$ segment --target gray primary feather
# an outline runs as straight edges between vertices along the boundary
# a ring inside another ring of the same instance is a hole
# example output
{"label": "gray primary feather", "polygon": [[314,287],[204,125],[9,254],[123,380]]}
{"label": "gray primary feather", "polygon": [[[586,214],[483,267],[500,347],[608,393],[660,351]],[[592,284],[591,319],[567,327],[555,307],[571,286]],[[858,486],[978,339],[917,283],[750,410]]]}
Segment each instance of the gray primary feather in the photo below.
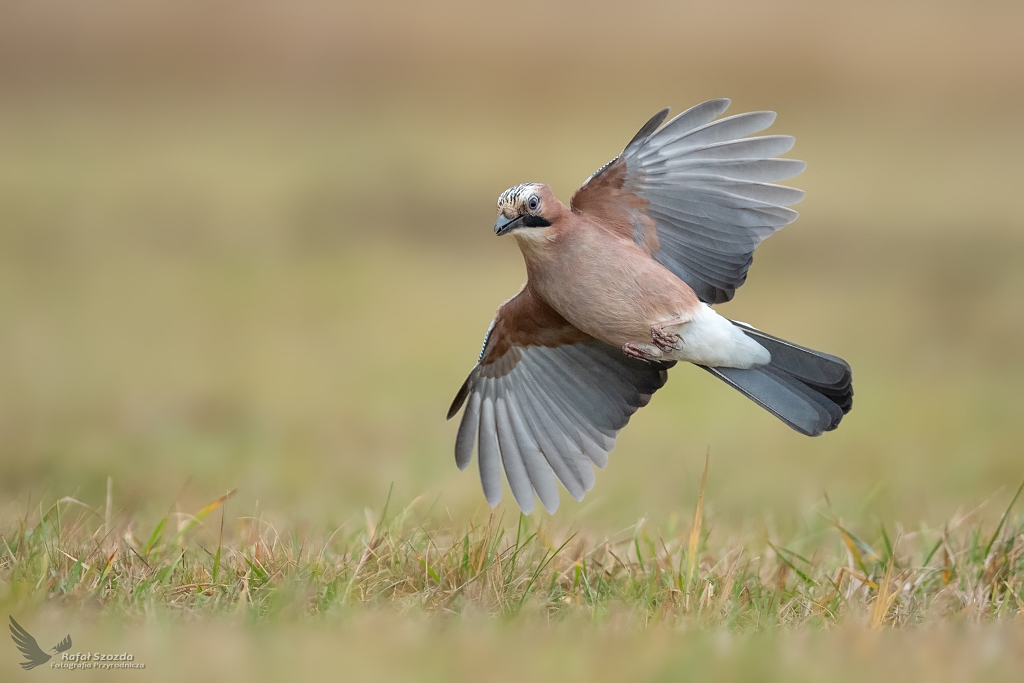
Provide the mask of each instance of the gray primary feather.
{"label": "gray primary feather", "polygon": [[650,400],[651,395],[665,383],[670,363],[648,363],[627,357],[622,351],[596,340],[591,340],[554,347],[530,346],[515,348],[519,359],[504,376],[487,377],[479,364],[468,377],[466,406],[456,440],[456,462],[462,468],[470,460],[476,436],[481,481],[487,501],[493,507],[500,501],[502,468],[518,506],[528,514],[534,507],[534,491],[547,511],[552,512],[559,506],[555,477],[577,501],[595,484],[593,465],[604,467],[619,430],[627,423],[631,415]]}
{"label": "gray primary feather", "polygon": [[569,435],[576,431],[572,424],[552,402],[543,390],[538,387],[529,374],[530,368],[524,368],[523,392],[520,399],[524,407],[527,419],[542,454],[556,476],[573,498],[580,502],[587,491],[585,476],[581,470],[587,469],[581,465],[587,458],[581,449]]}
{"label": "gray primary feather", "polygon": [[[603,395],[600,384],[588,377],[586,382],[579,374],[580,370],[569,353],[563,351],[557,359],[549,357],[544,358],[544,367],[548,374],[543,379],[551,385],[553,393],[566,409],[573,412],[576,418],[575,423],[584,439],[582,446],[586,452],[586,439],[590,439],[592,444],[598,447],[608,444],[608,440],[613,440],[616,431],[614,409]],[[570,400],[574,396],[586,395],[586,401]]]}
{"label": "gray primary feather", "polygon": [[575,456],[583,454],[568,435],[567,426],[561,422],[561,413],[550,402],[543,390],[539,389],[531,377],[529,368],[523,368],[518,379],[518,386],[514,389],[519,395],[524,417],[538,448],[554,473],[573,497],[580,500],[584,493],[583,480],[574,466]]}
{"label": "gray primary feather", "polygon": [[484,379],[483,383],[478,445],[480,478],[485,497],[489,504],[493,507],[497,505],[502,496],[500,450],[496,429],[496,422],[494,408],[494,379]]}
{"label": "gray primary feather", "polygon": [[659,245],[651,255],[692,287],[701,299],[711,304],[729,301],[745,280],[754,249],[767,237],[795,220],[798,213],[786,207],[803,199],[803,191],[770,183],[794,177],[804,169],[803,161],[772,158],[790,150],[794,141],[790,136],[745,137],[768,128],[775,120],[774,112],[751,112],[715,120],[730,104],[725,98],[698,104],[652,132],[650,121],[620,155],[627,165],[626,188],[650,203],[646,212],[655,222]]}
{"label": "gray primary feather", "polygon": [[465,470],[472,458],[473,444],[477,436],[479,421],[481,398],[480,392],[475,392],[469,397],[466,409],[466,417],[460,424],[455,442],[456,464],[460,470]]}
{"label": "gray primary feather", "polygon": [[732,101],[724,97],[698,104],[672,118],[661,130],[664,141],[674,139],[680,134],[696,129],[713,120],[726,111]]}
{"label": "gray primary feather", "polygon": [[[558,507],[559,497],[553,471],[545,459],[523,410],[519,404],[519,396],[521,392],[521,384],[517,382],[507,394],[507,403],[511,425],[531,484],[547,511],[552,514]],[[532,509],[532,500],[529,505]]]}
{"label": "gray primary feather", "polygon": [[522,457],[520,453],[520,443],[525,449],[529,444],[520,442],[513,430],[507,407],[508,394],[498,394],[495,404],[496,424],[501,457],[508,482],[514,498],[522,511],[526,514],[531,513],[534,506],[533,488]]}
{"label": "gray primary feather", "polygon": [[665,108],[656,114],[640,129],[626,146],[626,150],[633,150],[639,148],[644,142],[648,138],[655,132],[670,112],[670,108]]}
{"label": "gray primary feather", "polygon": [[732,141],[763,130],[770,126],[774,121],[776,116],[774,112],[762,111],[764,112],[751,112],[727,117],[678,134],[658,135],[656,139],[649,139],[636,156],[642,159],[655,154],[665,157],[675,156],[698,148],[724,142]]}

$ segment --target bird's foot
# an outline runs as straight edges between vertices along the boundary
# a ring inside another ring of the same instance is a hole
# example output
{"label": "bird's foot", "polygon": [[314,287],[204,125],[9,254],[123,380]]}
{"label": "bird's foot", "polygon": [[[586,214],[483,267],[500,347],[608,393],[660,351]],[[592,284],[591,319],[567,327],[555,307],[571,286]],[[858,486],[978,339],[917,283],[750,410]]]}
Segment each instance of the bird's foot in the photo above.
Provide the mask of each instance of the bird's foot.
{"label": "bird's foot", "polygon": [[655,346],[662,352],[667,352],[677,350],[680,348],[681,337],[677,334],[666,330],[665,327],[651,326],[651,339]]}
{"label": "bird's foot", "polygon": [[662,351],[656,346],[648,344],[638,344],[630,342],[623,345],[622,350],[627,356],[648,362],[659,361],[662,357]]}

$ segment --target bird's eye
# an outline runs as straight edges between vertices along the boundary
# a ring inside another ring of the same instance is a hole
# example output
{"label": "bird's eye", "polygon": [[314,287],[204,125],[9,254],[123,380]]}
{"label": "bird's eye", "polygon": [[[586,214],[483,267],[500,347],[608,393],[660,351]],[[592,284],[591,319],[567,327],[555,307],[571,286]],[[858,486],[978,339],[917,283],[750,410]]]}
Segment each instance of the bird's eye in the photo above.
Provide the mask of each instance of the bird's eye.
{"label": "bird's eye", "polygon": [[540,202],[539,198],[534,195],[529,198],[527,204],[530,211],[535,211],[539,208]]}

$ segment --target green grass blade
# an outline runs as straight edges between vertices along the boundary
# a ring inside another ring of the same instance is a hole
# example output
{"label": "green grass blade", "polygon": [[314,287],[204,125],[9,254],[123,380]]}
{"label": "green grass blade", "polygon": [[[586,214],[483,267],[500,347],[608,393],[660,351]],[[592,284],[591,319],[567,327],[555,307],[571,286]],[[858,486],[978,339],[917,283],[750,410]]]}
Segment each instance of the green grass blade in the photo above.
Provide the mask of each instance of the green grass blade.
{"label": "green grass blade", "polygon": [[992,537],[986,547],[982,557],[987,558],[1005,523],[1011,510],[1024,488],[1024,480],[1022,482],[1002,516]]}

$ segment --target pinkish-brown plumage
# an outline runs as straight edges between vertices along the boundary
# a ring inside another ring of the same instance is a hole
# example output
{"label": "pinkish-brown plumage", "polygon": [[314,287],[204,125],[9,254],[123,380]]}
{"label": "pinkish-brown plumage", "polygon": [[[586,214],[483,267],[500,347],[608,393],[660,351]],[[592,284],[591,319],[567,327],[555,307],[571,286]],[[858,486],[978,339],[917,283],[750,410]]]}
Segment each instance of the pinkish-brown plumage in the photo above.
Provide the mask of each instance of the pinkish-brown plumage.
{"label": "pinkish-brown plumage", "polygon": [[537,188],[541,199],[540,215],[550,222],[550,227],[518,230],[513,233],[524,257],[528,278],[527,287],[577,328],[606,343],[620,348],[628,343],[651,344],[651,328],[671,321],[682,322],[689,319],[700,303],[693,290],[616,229],[614,208],[604,204],[595,205],[596,213],[584,213],[571,210],[554,197],[547,184]]}

